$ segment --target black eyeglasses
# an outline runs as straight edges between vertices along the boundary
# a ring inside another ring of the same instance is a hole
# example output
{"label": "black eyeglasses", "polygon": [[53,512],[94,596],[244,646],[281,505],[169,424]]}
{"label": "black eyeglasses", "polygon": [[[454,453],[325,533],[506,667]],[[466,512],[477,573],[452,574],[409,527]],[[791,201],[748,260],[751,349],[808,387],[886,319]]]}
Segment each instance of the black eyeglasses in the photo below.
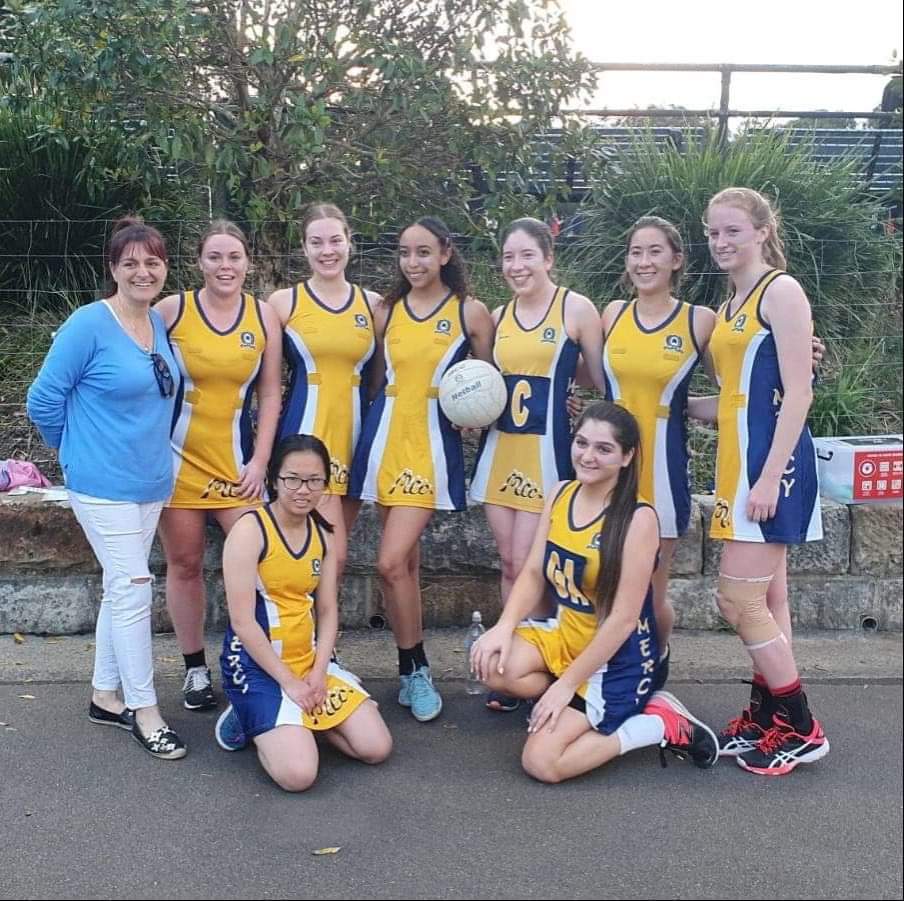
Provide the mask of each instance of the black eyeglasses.
{"label": "black eyeglasses", "polygon": [[314,477],[304,478],[293,476],[277,476],[287,490],[292,491],[298,491],[305,485],[311,492],[315,491],[322,490],[326,487],[327,479],[323,477]]}
{"label": "black eyeglasses", "polygon": [[154,374],[162,397],[167,398],[173,395],[174,389],[174,380],[170,369],[165,359],[159,353],[151,353],[150,356],[152,362]]}

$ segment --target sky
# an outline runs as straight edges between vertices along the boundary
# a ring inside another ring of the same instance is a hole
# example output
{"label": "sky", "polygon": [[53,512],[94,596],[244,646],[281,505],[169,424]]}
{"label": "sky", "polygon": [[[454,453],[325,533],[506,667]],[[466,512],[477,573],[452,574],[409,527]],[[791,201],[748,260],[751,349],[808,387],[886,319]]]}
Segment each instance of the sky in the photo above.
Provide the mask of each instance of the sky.
{"label": "sky", "polygon": [[[655,62],[888,65],[901,58],[902,0],[761,0],[733,3],[728,0],[657,0],[559,0],[572,30],[575,47],[593,62]],[[801,109],[870,110],[879,104],[886,76],[860,75],[733,73],[730,100],[733,109]],[[590,103],[591,107],[628,108],[671,104],[698,109],[718,107],[720,92],[720,73],[602,73],[599,93]]]}

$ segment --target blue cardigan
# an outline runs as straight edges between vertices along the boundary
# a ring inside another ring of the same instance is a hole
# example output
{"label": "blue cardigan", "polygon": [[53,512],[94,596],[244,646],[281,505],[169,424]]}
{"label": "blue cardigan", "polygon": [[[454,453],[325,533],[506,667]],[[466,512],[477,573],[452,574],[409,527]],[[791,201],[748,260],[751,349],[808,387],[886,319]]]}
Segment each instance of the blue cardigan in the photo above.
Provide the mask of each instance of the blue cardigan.
{"label": "blue cardigan", "polygon": [[[173,386],[173,394],[165,399],[159,390],[151,357],[128,336],[104,301],[97,301],[76,310],[59,329],[41,369],[27,393],[27,412],[48,445],[58,449],[66,485],[72,491],[106,499],[142,503],[168,500],[173,488],[173,461],[169,442],[177,382]],[[150,314],[154,332],[154,351],[164,359],[176,381],[178,371],[161,317],[153,309]]]}

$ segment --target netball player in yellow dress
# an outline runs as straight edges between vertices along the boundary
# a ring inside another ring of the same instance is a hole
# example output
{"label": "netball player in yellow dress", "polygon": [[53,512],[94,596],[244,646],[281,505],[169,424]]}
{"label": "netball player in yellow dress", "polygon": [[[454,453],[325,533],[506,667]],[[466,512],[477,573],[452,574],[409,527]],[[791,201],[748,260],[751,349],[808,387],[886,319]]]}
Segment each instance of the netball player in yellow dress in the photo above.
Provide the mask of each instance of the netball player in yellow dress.
{"label": "netball player in yellow dress", "polygon": [[[611,403],[599,402],[586,409],[577,425],[570,451],[577,479],[556,484],[546,502],[528,559],[518,577],[499,622],[476,642],[471,651],[472,668],[491,686],[508,695],[538,699],[533,708],[522,758],[523,769],[539,781],[558,782],[584,773],[636,748],[658,745],[690,758],[701,768],[714,765],[718,751],[716,736],[668,692],[655,691],[659,654],[651,584],[659,547],[657,516],[651,507],[637,498],[639,428],[630,413]],[[523,620],[546,593],[558,600],[555,617]]]}
{"label": "netball player in yellow dress", "polygon": [[816,762],[827,754],[830,746],[819,721],[811,714],[792,650],[786,571],[788,545],[821,539],[822,533],[815,451],[806,420],[812,397],[812,376],[809,353],[813,326],[809,301],[799,283],[784,271],[786,265],[777,216],[767,198],[750,188],[727,188],[710,200],[706,215],[710,251],[718,267],[729,276],[732,292],[719,311],[709,346],[720,391],[717,399],[695,401],[693,414],[718,422],[715,502],[710,537],[725,541],[720,564],[718,599],[723,616],[735,628],[753,662],[755,691],[750,706],[720,734],[721,754],[736,756],[739,766],[760,775],[785,775],[801,763]]}
{"label": "netball player in yellow dress", "polygon": [[701,361],[708,375],[715,379],[707,350],[717,316],[709,308],[684,302],[676,295],[685,266],[684,244],[674,224],[654,215],[639,219],[629,230],[626,242],[623,283],[632,289],[633,299],[613,301],[604,310],[601,319],[604,340],[603,363],[607,398],[631,411],[640,427],[639,494],[655,508],[660,521],[661,545],[659,564],[653,578],[654,608],[663,659],[659,672],[660,687],[668,679],[669,645],[675,614],[668,593],[669,576],[677,540],[688,528],[691,503],[686,417],[690,379]]}
{"label": "netball player in yellow dress", "polygon": [[677,539],[687,530],[691,505],[686,420],[688,387],[696,366],[703,360],[716,317],[711,309],[686,303],[674,295],[683,273],[685,259],[682,237],[671,222],[653,216],[640,218],[627,234],[624,281],[633,289],[634,299],[607,304],[601,318],[604,341],[603,360],[607,398],[631,411],[639,423],[641,448],[639,494],[655,507],[660,520],[661,544],[659,564],[653,578],[655,614],[664,658],[659,677],[664,685],[668,671],[668,647],[674,621],[674,610],[666,592]]}
{"label": "netball player in yellow dress", "polygon": [[[246,239],[236,225],[222,220],[213,223],[201,239],[197,253],[204,287],[167,297],[155,307],[164,320],[183,381],[176,405],[172,442],[176,482],[174,492],[163,511],[159,527],[167,561],[166,597],[168,610],[187,666],[183,694],[185,708],[196,710],[216,705],[204,651],[205,586],[202,578],[207,516],[214,518],[226,534],[247,508],[260,502],[265,471],[275,435],[280,403],[281,327],[275,311],[242,290],[250,261]],[[252,398],[257,395],[257,425],[252,422]]]}
{"label": "netball player in yellow dress", "polygon": [[332,660],[338,627],[336,563],[332,555],[332,528],[316,510],[331,472],[330,456],[322,442],[312,436],[296,435],[279,442],[267,471],[268,504],[241,517],[225,540],[223,566],[230,620],[221,657],[224,689],[231,704],[217,721],[216,740],[225,750],[238,751],[253,739],[262,766],[274,781],[287,791],[304,791],[316,780],[319,761],[315,733],[320,733],[346,756],[374,765],[389,756],[393,742],[377,707],[356,677]]}
{"label": "netball player in yellow dress", "polygon": [[371,407],[355,453],[349,492],[355,498],[378,503],[383,527],[376,565],[383,582],[386,608],[398,648],[400,681],[399,701],[422,723],[433,719],[441,712],[442,699],[434,685],[423,645],[423,620],[419,581],[418,543],[435,510],[463,510],[466,505],[463,455],[460,436],[443,413],[438,402],[438,386],[447,369],[470,354],[489,362],[494,324],[485,305],[469,296],[467,272],[446,225],[434,217],[424,217],[400,232],[396,280],[375,310],[377,332],[383,334],[384,383]]}
{"label": "netball player in yellow dress", "polygon": [[332,454],[330,481],[318,510],[334,526],[333,549],[340,585],[347,555],[347,537],[361,504],[348,496],[348,483],[353,454],[368,404],[368,391],[374,380],[368,378],[374,368],[380,376],[377,349],[381,336],[376,333],[373,312],[380,296],[348,282],[345,272],[352,246],[349,225],[343,212],[333,204],[315,203],[308,207],[302,220],[302,247],[312,275],[294,287],[276,291],[269,299],[285,330],[284,347],[290,376],[278,430],[278,439],[305,432],[321,439]]}
{"label": "netball player in yellow dress", "polygon": [[[598,311],[588,298],[552,282],[553,238],[550,228],[538,219],[524,218],[511,223],[503,236],[502,271],[514,298],[495,312],[494,360],[504,377],[508,391],[508,404],[501,417],[483,436],[470,487],[471,500],[482,503],[501,558],[501,592],[503,604],[528,554],[546,498],[552,486],[571,475],[570,447],[571,429],[566,401],[572,390],[579,357],[583,357],[590,382],[602,393],[601,346]],[[486,706],[502,711],[515,709],[517,700],[490,693]]]}

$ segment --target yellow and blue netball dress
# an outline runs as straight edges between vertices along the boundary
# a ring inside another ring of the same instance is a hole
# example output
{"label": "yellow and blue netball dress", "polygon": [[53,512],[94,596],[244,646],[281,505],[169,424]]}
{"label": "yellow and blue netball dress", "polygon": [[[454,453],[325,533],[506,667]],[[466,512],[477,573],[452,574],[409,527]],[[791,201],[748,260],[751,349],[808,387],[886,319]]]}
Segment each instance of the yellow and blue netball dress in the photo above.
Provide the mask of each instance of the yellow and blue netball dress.
{"label": "yellow and blue netball dress", "polygon": [[367,392],[361,375],[375,348],[373,317],[364,292],[360,287],[352,285],[345,305],[337,310],[326,307],[307,282],[296,285],[293,292],[292,309],[285,328],[284,353],[291,376],[278,430],[279,440],[299,433],[317,436],[327,446],[331,460],[331,475],[327,493],[342,495],[347,493],[350,466],[367,405]]}
{"label": "yellow and blue netball dress", "polygon": [[547,494],[557,482],[573,476],[570,453],[570,423],[565,403],[572,387],[580,349],[566,332],[564,313],[568,290],[558,286],[544,318],[532,329],[525,329],[517,318],[517,297],[505,306],[498,322],[494,344],[494,359],[505,380],[508,394],[507,406],[498,420],[483,436],[470,485],[471,500],[537,513],[542,511]]}
{"label": "yellow and blue netball dress", "polygon": [[[574,481],[565,484],[554,501],[550,514],[550,526],[545,549],[544,573],[551,595],[558,603],[557,617],[544,620],[525,620],[515,632],[538,649],[548,670],[558,678],[588,645],[599,628],[596,610],[590,599],[595,596],[600,566],[600,537],[605,511],[585,525],[574,522],[574,501],[581,483]],[[653,609],[652,585],[650,585],[634,630],[612,657],[579,688],[571,705],[585,713],[592,727],[607,735],[613,733],[628,717],[641,713],[653,690],[659,663],[659,646]]]}
{"label": "yellow and blue netball dress", "polygon": [[[269,505],[248,514],[258,520],[265,542],[258,563],[255,602],[255,617],[281,661],[300,679],[312,670],[316,655],[315,642],[314,598],[325,553],[325,541],[319,526],[310,517],[308,537],[300,552],[294,553],[287,544],[269,508]],[[250,738],[283,725],[300,725],[315,731],[330,729],[342,723],[369,696],[355,676],[332,661],[327,669],[327,700],[309,714],[284,693],[279,684],[254,661],[230,625],[225,636],[220,660],[224,690],[238,717],[244,733]]]}
{"label": "yellow and blue netball dress", "polygon": [[182,376],[182,385],[177,397],[171,443],[174,457],[175,487],[168,507],[198,509],[229,508],[247,503],[237,496],[241,468],[253,456],[254,438],[251,410],[252,391],[259,373],[267,336],[257,301],[249,293],[242,296],[236,320],[230,328],[220,332],[208,321],[194,290],[180,294],[179,313],[169,332],[169,339]]}
{"label": "yellow and blue netball dress", "polygon": [[460,435],[451,425],[438,403],[438,386],[448,368],[465,358],[471,348],[464,322],[464,306],[457,296],[450,294],[425,319],[414,316],[405,297],[392,305],[384,337],[386,372],[384,385],[368,411],[361,437],[355,452],[349,494],[354,497],[388,506],[404,506],[443,510],[464,510],[466,505],[463,456]]}
{"label": "yellow and blue netball dress", "polygon": [[761,316],[762,299],[770,284],[785,273],[773,269],[763,276],[734,314],[730,315],[731,300],[720,308],[709,346],[720,390],[718,405],[718,438],[715,501],[710,533],[716,539],[756,542],[799,543],[822,539],[822,529],[815,450],[809,429],[805,424],[781,479],[776,516],[765,522],[753,522],[746,517],[746,506],[750,490],[760,476],[771,446],[782,401],[783,389],[774,335]]}
{"label": "yellow and blue netball dress", "polygon": [[689,383],[700,356],[693,329],[694,306],[681,302],[659,326],[647,329],[638,319],[635,299],[623,306],[611,328],[604,345],[603,366],[608,399],[626,408],[638,421],[641,453],[639,477],[639,495],[652,503],[659,517],[662,538],[675,538],[687,531],[691,502],[688,467],[686,408]]}

